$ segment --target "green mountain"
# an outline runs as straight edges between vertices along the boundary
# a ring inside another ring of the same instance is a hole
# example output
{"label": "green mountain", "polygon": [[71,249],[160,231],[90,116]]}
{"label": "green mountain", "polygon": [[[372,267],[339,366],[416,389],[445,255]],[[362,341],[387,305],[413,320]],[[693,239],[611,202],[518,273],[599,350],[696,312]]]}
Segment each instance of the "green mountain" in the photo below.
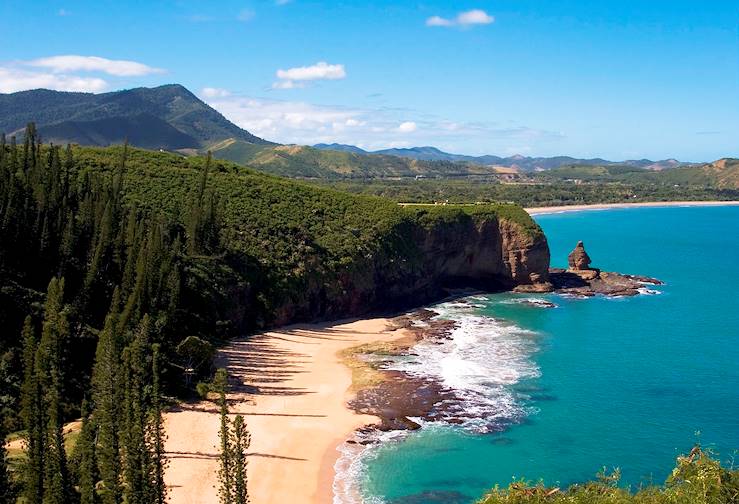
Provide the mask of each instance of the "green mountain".
{"label": "green mountain", "polygon": [[122,143],[127,138],[132,145],[152,149],[195,151],[206,148],[215,143],[230,139],[250,144],[266,145],[270,143],[259,138],[233,124],[182,86],[174,84],[151,88],[139,88],[99,94],[63,92],[40,89],[0,95],[0,130],[9,135],[21,135],[27,123],[35,122],[43,141],[59,144],[74,143],[82,145],[105,146]]}

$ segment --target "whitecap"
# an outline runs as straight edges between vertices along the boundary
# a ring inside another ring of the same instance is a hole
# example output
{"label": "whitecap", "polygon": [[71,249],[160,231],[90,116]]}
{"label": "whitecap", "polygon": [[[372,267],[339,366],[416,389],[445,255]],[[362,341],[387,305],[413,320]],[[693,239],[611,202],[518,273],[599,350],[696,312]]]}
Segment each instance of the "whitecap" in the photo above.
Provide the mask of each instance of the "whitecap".
{"label": "whitecap", "polygon": [[531,357],[538,349],[538,337],[536,333],[485,315],[477,314],[477,310],[465,303],[448,302],[433,307],[439,318],[455,320],[456,325],[446,337],[424,339],[411,349],[414,359],[392,359],[384,367],[391,370],[401,371],[411,376],[435,381],[454,393],[455,400],[445,401],[437,406],[439,421],[458,423],[468,429],[480,432],[487,432],[500,429],[511,422],[518,421],[529,412],[511,386],[523,380],[540,377],[539,368]]}

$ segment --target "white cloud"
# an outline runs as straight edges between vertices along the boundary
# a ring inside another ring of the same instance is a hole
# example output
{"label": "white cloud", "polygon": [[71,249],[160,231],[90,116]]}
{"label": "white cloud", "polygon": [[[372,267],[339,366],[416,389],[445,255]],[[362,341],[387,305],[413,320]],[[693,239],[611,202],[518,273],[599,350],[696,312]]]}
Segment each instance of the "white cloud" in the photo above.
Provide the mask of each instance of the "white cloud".
{"label": "white cloud", "polygon": [[489,15],[485,11],[478,9],[463,12],[458,15],[456,20],[458,24],[463,25],[486,24],[490,24],[494,22],[494,17]]}
{"label": "white cloud", "polygon": [[324,61],[320,61],[314,65],[277,70],[276,76],[279,80],[272,85],[272,89],[293,89],[305,87],[307,82],[319,80],[337,80],[346,78],[346,70],[343,65],[330,65]]}
{"label": "white cloud", "polygon": [[432,16],[426,20],[426,26],[451,26],[454,24],[451,20],[443,18],[439,16]]}
{"label": "white cloud", "polygon": [[202,95],[207,98],[223,98],[229,96],[231,94],[228,90],[220,88],[208,87],[204,87],[201,91]]}
{"label": "white cloud", "polygon": [[63,17],[70,15],[69,11],[63,8],[60,8],[58,12],[58,16]]}
{"label": "white cloud", "polygon": [[283,6],[288,4],[291,3],[292,0],[275,0],[275,4],[279,6]]}
{"label": "white cloud", "polygon": [[92,56],[69,55],[51,56],[22,63],[25,65],[42,68],[46,68],[55,73],[61,73],[79,71],[96,72],[101,72],[116,76],[140,76],[164,72],[164,70],[152,67],[139,62],[124,60],[112,60],[100,57]]}
{"label": "white cloud", "polygon": [[417,129],[417,123],[412,121],[406,121],[402,123],[399,126],[397,130],[402,133],[411,133],[416,131]]}
{"label": "white cloud", "polygon": [[108,88],[108,84],[104,79],[93,77],[85,77],[56,73],[50,73],[20,70],[16,68],[0,67],[0,92],[5,93],[10,93],[23,90],[43,88],[61,91],[98,92],[104,91]]}
{"label": "white cloud", "polygon": [[255,12],[251,9],[242,9],[239,13],[237,17],[238,20],[242,22],[248,22],[252,20],[255,16]]}
{"label": "white cloud", "polygon": [[279,79],[298,81],[311,80],[333,80],[342,79],[346,77],[344,65],[338,64],[335,65],[324,62],[320,62],[315,65],[291,68],[287,70],[278,70],[276,74]]}
{"label": "white cloud", "polygon": [[475,9],[459,13],[454,19],[449,19],[438,16],[432,16],[426,20],[426,25],[432,27],[450,27],[457,26],[466,27],[474,25],[484,25],[493,23],[496,19],[481,9]]}
{"label": "white cloud", "polygon": [[323,61],[310,66],[296,67],[285,70],[281,69],[277,70],[276,75],[279,80],[273,84],[272,88],[279,89],[290,89],[304,87],[306,82],[320,80],[338,80],[346,78],[346,71],[343,64],[329,64]]}

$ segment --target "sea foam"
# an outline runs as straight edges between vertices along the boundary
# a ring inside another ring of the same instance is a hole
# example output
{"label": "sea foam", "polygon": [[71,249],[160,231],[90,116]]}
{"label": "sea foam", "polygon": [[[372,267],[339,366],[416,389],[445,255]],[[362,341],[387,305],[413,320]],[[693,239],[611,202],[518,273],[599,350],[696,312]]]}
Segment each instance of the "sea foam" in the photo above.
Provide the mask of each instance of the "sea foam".
{"label": "sea foam", "polygon": [[441,304],[433,307],[439,318],[455,320],[456,325],[449,335],[424,339],[413,347],[410,356],[397,358],[386,364],[386,369],[401,371],[411,376],[435,381],[454,393],[455,398],[438,405],[438,421],[459,424],[468,429],[479,432],[499,430],[509,423],[517,421],[528,413],[512,386],[522,380],[540,377],[539,368],[531,357],[538,349],[538,334],[478,313],[484,305],[478,296],[473,303],[456,301]]}
{"label": "sea foam", "polygon": [[[435,381],[452,392],[452,398],[436,405],[433,420],[418,418],[411,419],[425,428],[447,425],[458,426],[472,432],[483,433],[503,430],[507,425],[518,422],[533,411],[527,404],[527,396],[515,390],[515,385],[522,381],[539,377],[541,372],[532,357],[538,350],[538,334],[480,313],[491,302],[487,297],[478,295],[440,304],[431,308],[438,318],[455,321],[455,326],[449,334],[425,338],[412,347],[407,355],[394,357],[384,365],[384,369],[402,372],[414,377]],[[367,462],[376,456],[378,448],[387,443],[397,442],[414,433],[408,431],[372,432],[356,433],[352,443],[344,443],[338,448],[340,455],[335,465],[334,504],[378,504],[383,501],[362,494],[361,481]],[[413,324],[422,326],[426,323],[417,321]]]}

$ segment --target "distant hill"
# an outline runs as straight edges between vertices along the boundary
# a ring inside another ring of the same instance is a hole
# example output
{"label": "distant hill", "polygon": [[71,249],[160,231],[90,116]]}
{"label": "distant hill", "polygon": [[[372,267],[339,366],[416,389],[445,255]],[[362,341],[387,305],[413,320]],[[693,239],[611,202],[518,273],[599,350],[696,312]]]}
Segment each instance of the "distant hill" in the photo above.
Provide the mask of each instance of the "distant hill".
{"label": "distant hill", "polygon": [[332,150],[322,150],[308,146],[288,145],[269,146],[248,144],[235,141],[226,141],[211,147],[215,157],[232,161],[268,173],[289,177],[330,179],[341,178],[381,178],[404,177],[463,177],[473,175],[490,175],[498,172],[493,168],[469,163],[417,160],[397,156],[378,154],[360,154],[350,151]]}
{"label": "distant hill", "polygon": [[739,189],[739,159],[725,158],[720,160],[700,165],[682,166],[666,170],[649,170],[633,166],[622,165],[600,166],[576,165],[564,166],[539,174],[540,178],[551,181],[560,180],[577,180],[585,182],[616,182],[636,184],[643,183],[683,186],[695,186],[711,187],[721,189]]}
{"label": "distant hill", "polygon": [[[320,144],[314,147],[291,145],[258,145],[230,139],[211,146],[215,157],[228,160],[266,172],[289,177],[327,179],[347,178],[358,179],[364,178],[369,179],[403,177],[453,178],[494,175],[526,178],[551,175],[550,179],[579,179],[587,181],[629,181],[633,179],[666,181],[690,174],[703,176],[699,165],[684,164],[674,160],[656,162],[649,160],[631,160],[618,163],[601,159],[579,159],[566,156],[547,158],[536,158],[520,156],[501,158],[494,156],[473,157],[449,154],[432,147],[425,147],[409,149],[391,149],[369,152],[354,146],[338,144]],[[679,171],[671,177],[657,175],[695,167],[686,172]],[[712,185],[705,176],[700,183]]]}
{"label": "distant hill", "polygon": [[139,88],[99,94],[64,92],[40,89],[0,95],[0,131],[10,135],[20,135],[28,122],[35,122],[43,140],[59,144],[74,143],[83,145],[104,146],[122,143],[126,138],[135,146],[152,149],[177,150],[200,150],[228,139],[252,144],[265,145],[270,143],[236,126],[181,85],[174,84],[151,88]]}
{"label": "distant hill", "polygon": [[657,161],[645,159],[616,162],[599,158],[581,159],[567,156],[545,157],[530,157],[519,155],[503,157],[493,155],[473,156],[447,153],[437,148],[429,146],[408,148],[397,148],[372,151],[367,151],[355,146],[343,144],[316,144],[315,148],[323,150],[331,150],[361,154],[377,154],[398,156],[417,160],[463,162],[491,166],[512,168],[525,172],[548,170],[568,165],[624,165],[655,170],[671,168],[688,164],[672,159]]}

